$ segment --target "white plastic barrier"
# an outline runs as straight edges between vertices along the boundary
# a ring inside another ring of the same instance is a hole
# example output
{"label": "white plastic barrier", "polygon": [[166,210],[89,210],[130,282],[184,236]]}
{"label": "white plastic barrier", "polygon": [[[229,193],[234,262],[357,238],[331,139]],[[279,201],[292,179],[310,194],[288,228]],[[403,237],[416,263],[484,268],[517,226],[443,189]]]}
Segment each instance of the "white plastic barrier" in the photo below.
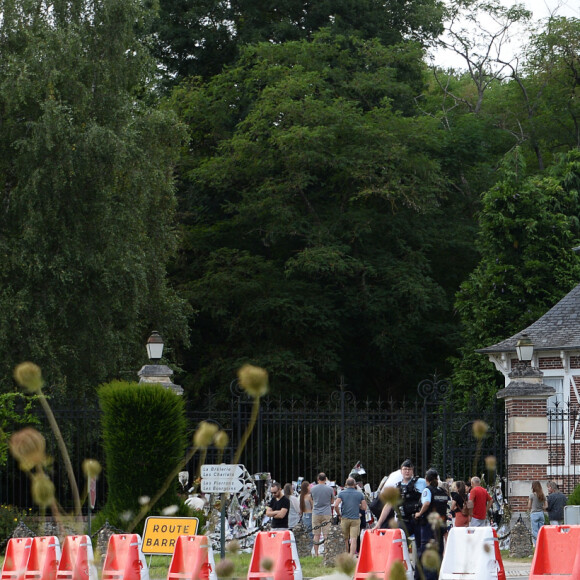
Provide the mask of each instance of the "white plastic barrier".
{"label": "white plastic barrier", "polygon": [[474,527],[470,528],[458,527],[451,528],[449,533],[438,580],[505,580],[505,572],[499,549],[497,537],[492,527]]}
{"label": "white plastic barrier", "polygon": [[300,561],[297,550],[297,546],[296,542],[295,537],[292,531],[290,531],[292,552],[292,560],[296,563],[296,567],[294,571],[294,580],[303,580],[303,575],[301,567]]}
{"label": "white plastic barrier", "polygon": [[580,525],[580,505],[570,505],[568,506],[564,506],[564,525]]}

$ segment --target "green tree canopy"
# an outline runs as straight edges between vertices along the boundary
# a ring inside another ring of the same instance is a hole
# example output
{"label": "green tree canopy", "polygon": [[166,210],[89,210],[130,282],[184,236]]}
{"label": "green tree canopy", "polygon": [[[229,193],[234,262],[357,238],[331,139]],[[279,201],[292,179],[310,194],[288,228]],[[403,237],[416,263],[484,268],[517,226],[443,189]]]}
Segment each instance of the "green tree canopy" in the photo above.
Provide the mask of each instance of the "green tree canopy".
{"label": "green tree canopy", "polygon": [[79,393],[123,371],[137,370],[144,353],[143,344],[152,326],[172,336],[183,335],[185,327],[184,306],[167,285],[164,266],[175,246],[172,167],[185,133],[171,114],[149,108],[140,98],[153,67],[147,52],[136,39],[135,26],[145,16],[137,0],[104,0],[100,2],[30,1],[0,0],[0,196],[0,350],[3,354],[0,377],[5,389],[9,386],[13,365],[31,359],[42,367],[49,384],[70,388],[69,393]]}
{"label": "green tree canopy", "polygon": [[524,78],[521,82],[522,99],[526,105],[527,117],[526,130],[540,151],[540,158],[550,164],[553,155],[575,147],[580,147],[580,104],[578,100],[580,81],[580,19],[551,17],[546,23],[544,28],[532,37],[524,71]]}
{"label": "green tree canopy", "polygon": [[174,81],[197,75],[207,78],[221,72],[224,66],[232,64],[246,45],[262,42],[281,43],[303,39],[310,40],[317,31],[326,28],[338,34],[355,34],[364,39],[378,38],[385,45],[394,45],[411,38],[424,43],[442,32],[443,3],[438,0],[405,0],[387,3],[377,0],[318,0],[308,3],[298,0],[285,0],[274,4],[257,0],[235,0],[228,2],[213,0],[159,0],[158,16],[153,25],[153,46],[156,54]]}
{"label": "green tree canopy", "polygon": [[485,405],[495,396],[498,377],[485,357],[474,352],[478,348],[489,346],[512,335],[534,322],[576,285],[580,279],[580,258],[572,250],[580,239],[580,225],[578,217],[580,213],[580,151],[576,149],[561,157],[545,176],[526,176],[524,157],[517,148],[503,163],[500,181],[484,195],[480,219],[480,233],[478,244],[482,258],[476,269],[462,285],[456,303],[463,325],[463,358],[455,360],[454,383],[461,385],[465,403],[473,396],[477,403]]}
{"label": "green tree canopy", "polygon": [[[580,67],[578,56],[580,32],[580,19],[551,17],[537,29],[531,29],[528,44],[520,56],[510,56],[505,46],[515,25],[522,25],[531,14],[518,5],[506,7],[496,0],[490,3],[477,0],[467,0],[453,4],[449,11],[449,30],[439,43],[464,58],[465,65],[461,71],[433,69],[433,87],[429,93],[437,96],[425,106],[430,113],[436,112],[449,129],[459,118],[463,123],[470,114],[476,115],[494,130],[481,143],[490,153],[486,160],[492,166],[496,163],[492,147],[503,146],[504,153],[516,145],[521,145],[520,155],[525,155],[529,172],[541,171],[550,166],[554,155],[580,145],[580,112],[577,96]],[[462,27],[462,15],[473,28]],[[489,31],[486,24],[490,21],[494,23]]]}
{"label": "green tree canopy", "polygon": [[[249,359],[270,370],[273,388],[312,395],[324,388],[332,388],[342,372],[356,392],[387,396],[416,391],[413,383],[433,371],[454,338],[447,289],[430,268],[435,255],[456,243],[439,202],[448,185],[437,160],[439,121],[425,116],[413,116],[416,75],[408,72],[422,67],[420,47],[410,43],[393,46],[322,32],[312,40],[248,48],[236,66],[207,82],[188,82],[173,93],[172,105],[191,128],[192,140],[183,160],[182,216],[187,225],[177,278],[189,281],[182,287],[198,314],[193,335],[194,360],[189,360],[198,388],[226,387],[240,363]],[[451,259],[441,266],[452,277],[460,266]]]}

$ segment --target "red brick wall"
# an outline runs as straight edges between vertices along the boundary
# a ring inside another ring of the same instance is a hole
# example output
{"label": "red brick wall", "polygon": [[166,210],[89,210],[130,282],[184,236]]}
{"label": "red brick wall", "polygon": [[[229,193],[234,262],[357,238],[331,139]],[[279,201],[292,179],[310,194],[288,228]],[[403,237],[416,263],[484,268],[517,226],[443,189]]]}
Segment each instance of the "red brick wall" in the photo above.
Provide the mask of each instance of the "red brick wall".
{"label": "red brick wall", "polygon": [[547,447],[546,435],[541,433],[509,433],[508,436],[507,449],[546,449]]}
{"label": "red brick wall", "polygon": [[547,479],[547,465],[536,465],[524,464],[522,465],[508,465],[508,479],[512,481],[515,480],[520,480],[529,481]]}
{"label": "red brick wall", "polygon": [[[547,417],[547,411],[546,398],[537,399],[513,399],[506,402],[506,413],[510,417]],[[535,449],[539,450],[548,448],[547,437],[545,432],[537,433],[519,432],[517,433],[508,433],[507,438],[508,459],[509,463],[509,450],[518,449]],[[524,481],[547,480],[547,465],[522,464],[517,465],[508,465],[508,471],[507,475],[509,481]],[[527,511],[528,496],[509,496],[509,502],[513,511]],[[557,358],[544,360],[543,368],[557,368],[556,363],[561,364],[561,359]],[[546,367],[546,363],[553,366]]]}
{"label": "red brick wall", "polygon": [[[562,359],[558,356],[554,356],[550,357],[541,357],[538,361],[538,368],[541,370],[559,369],[563,369],[563,363]],[[580,368],[580,356],[576,356],[574,357],[570,357],[570,368]],[[511,359],[511,368],[513,369],[520,361],[516,358]]]}
{"label": "red brick wall", "polygon": [[570,398],[569,400],[571,405],[578,405],[579,402],[574,390],[574,384],[575,385],[577,389],[580,387],[580,376],[574,376],[573,378],[574,382],[573,386],[572,381],[569,381],[570,394]]}
{"label": "red brick wall", "polygon": [[[507,433],[508,462],[509,460],[509,450],[519,449],[524,450],[548,450],[548,459],[549,465],[535,465],[531,464],[517,465],[508,465],[507,477],[509,481],[555,480],[559,485],[561,490],[568,496],[576,485],[580,485],[580,470],[570,475],[549,475],[551,465],[554,470],[556,466],[565,467],[567,472],[570,466],[564,464],[566,459],[564,446],[562,438],[558,437],[559,428],[551,436],[547,433]],[[546,399],[541,397],[528,399],[512,399],[505,402],[506,416],[511,417],[547,417]],[[553,369],[563,369],[563,362],[559,356],[541,357],[538,362],[539,368],[544,370]],[[569,400],[573,407],[580,404],[574,390],[574,386],[580,392],[580,373],[573,377],[574,383],[568,380],[564,387],[564,394],[568,389],[570,393]],[[580,430],[579,428],[569,450],[572,456],[568,459],[572,465],[580,466]],[[528,500],[527,496],[509,496],[508,500],[513,511],[526,511]],[[566,405],[562,406],[564,426],[570,429],[574,428],[574,416],[568,415],[569,409]],[[580,369],[580,356],[572,356],[570,360],[570,368]]]}
{"label": "red brick wall", "polygon": [[549,463],[556,465],[563,465],[565,456],[564,444],[552,444],[549,448]]}
{"label": "red brick wall", "polygon": [[509,503],[512,511],[526,511],[527,507],[528,497],[516,496],[511,496],[509,499]]}
{"label": "red brick wall", "polygon": [[572,475],[560,476],[554,479],[559,486],[561,491],[567,495],[569,495],[580,482],[580,474]]}
{"label": "red brick wall", "polygon": [[557,357],[552,357],[540,358],[538,362],[540,370],[553,369],[563,369],[563,364],[562,360],[559,356]]}
{"label": "red brick wall", "polygon": [[506,402],[505,409],[508,416],[517,417],[546,417],[547,413],[546,399],[512,399]]}
{"label": "red brick wall", "polygon": [[[563,444],[556,444],[552,443],[549,447],[549,464],[554,465],[563,466],[565,462],[565,452]],[[572,444],[570,447],[570,460],[573,465],[580,465],[580,445],[576,444]],[[580,478],[580,468],[578,471],[578,475]]]}

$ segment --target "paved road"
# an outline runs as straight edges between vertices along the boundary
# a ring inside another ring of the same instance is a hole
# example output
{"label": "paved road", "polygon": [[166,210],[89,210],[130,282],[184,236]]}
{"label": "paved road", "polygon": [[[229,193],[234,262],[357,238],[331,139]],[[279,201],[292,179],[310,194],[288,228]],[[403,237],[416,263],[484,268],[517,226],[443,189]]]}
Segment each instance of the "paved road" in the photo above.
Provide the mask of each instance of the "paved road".
{"label": "paved road", "polygon": [[529,562],[516,562],[504,561],[504,566],[506,577],[519,577],[528,578],[530,573],[531,565],[531,557]]}

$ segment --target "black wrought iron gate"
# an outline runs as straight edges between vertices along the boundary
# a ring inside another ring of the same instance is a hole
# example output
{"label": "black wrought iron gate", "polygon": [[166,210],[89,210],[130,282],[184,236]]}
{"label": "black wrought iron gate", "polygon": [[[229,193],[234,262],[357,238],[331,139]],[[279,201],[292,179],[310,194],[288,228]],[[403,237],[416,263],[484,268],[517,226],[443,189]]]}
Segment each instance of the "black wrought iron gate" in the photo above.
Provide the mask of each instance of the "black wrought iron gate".
{"label": "black wrought iron gate", "polygon": [[[366,472],[366,479],[374,488],[385,475],[398,468],[402,460],[410,457],[416,465],[416,472],[424,474],[429,467],[437,468],[442,478],[464,479],[474,475],[495,476],[486,468],[494,463],[499,476],[505,476],[504,413],[500,405],[482,412],[458,412],[451,404],[449,382],[435,376],[418,384],[418,399],[411,403],[375,401],[359,401],[342,380],[330,397],[313,401],[267,397],[262,401],[258,420],[242,455],[242,460],[250,473],[270,472],[275,479],[285,482],[303,477],[310,481],[321,471],[342,484],[356,462],[360,461]],[[208,414],[208,410],[198,411],[200,420],[213,420],[231,433],[231,457],[249,420],[253,403],[234,382],[231,387],[232,396],[229,414],[215,410]],[[472,428],[475,421],[483,421],[489,428],[482,440],[474,437]],[[495,461],[486,463],[486,458],[493,457]]]}

